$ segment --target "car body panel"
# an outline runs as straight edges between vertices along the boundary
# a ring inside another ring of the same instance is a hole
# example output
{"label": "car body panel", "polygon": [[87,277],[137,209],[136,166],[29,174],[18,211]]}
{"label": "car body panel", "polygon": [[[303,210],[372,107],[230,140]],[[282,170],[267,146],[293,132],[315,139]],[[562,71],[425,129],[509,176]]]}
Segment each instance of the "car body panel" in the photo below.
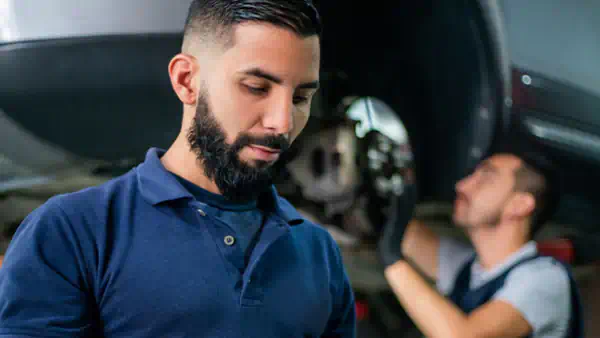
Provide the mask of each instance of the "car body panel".
{"label": "car body panel", "polygon": [[40,1],[34,0],[3,0],[0,4],[0,44],[28,41],[82,37],[141,34],[151,34],[178,33],[182,31],[190,1],[186,0],[172,0],[168,1],[156,0],[114,0],[92,1],[66,0]]}

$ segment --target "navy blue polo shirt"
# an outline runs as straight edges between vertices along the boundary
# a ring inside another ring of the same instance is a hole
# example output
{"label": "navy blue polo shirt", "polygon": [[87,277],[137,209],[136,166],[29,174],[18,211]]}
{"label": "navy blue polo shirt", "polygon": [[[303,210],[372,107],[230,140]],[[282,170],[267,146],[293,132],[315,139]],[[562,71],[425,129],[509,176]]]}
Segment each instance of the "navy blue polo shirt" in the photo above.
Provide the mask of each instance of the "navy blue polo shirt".
{"label": "navy blue polo shirt", "polygon": [[196,199],[159,161],[163,150],[151,149],[143,163],[126,174],[105,184],[52,198],[29,215],[19,227],[7,251],[0,272],[0,337],[237,337],[355,337],[355,318],[354,299],[338,247],[325,229],[302,218],[295,209],[273,189],[258,199],[258,205],[265,216],[260,235],[246,265],[243,253],[235,241],[236,232],[218,220],[217,209]]}
{"label": "navy blue polo shirt", "polygon": [[214,208],[214,212],[215,218],[223,223],[223,226],[229,227],[235,234],[234,240],[245,255],[247,259],[251,253],[264,220],[264,214],[258,205],[258,200],[253,200],[242,203],[233,202],[220,195],[212,193],[173,173],[174,177],[181,183],[183,187],[193,195],[196,200],[206,203],[207,207]]}

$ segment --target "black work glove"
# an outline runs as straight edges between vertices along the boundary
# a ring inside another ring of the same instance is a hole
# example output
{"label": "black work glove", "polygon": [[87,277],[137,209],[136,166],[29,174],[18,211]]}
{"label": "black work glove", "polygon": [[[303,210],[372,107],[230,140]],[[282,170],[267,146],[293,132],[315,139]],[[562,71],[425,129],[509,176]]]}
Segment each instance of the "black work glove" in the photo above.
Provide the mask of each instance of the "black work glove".
{"label": "black work glove", "polygon": [[417,191],[415,183],[405,185],[403,194],[392,199],[390,207],[390,213],[378,243],[378,251],[381,260],[385,268],[403,259],[401,249],[401,245],[405,231],[409,223],[412,218],[417,201]]}

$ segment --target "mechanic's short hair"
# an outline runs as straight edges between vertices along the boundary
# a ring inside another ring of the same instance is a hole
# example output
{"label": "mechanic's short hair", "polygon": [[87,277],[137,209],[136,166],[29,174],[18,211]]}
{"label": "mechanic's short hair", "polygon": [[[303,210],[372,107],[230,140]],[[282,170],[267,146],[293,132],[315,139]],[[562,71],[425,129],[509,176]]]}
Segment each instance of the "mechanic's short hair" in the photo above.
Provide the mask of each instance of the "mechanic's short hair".
{"label": "mechanic's short hair", "polygon": [[531,215],[530,232],[530,238],[534,238],[539,231],[553,216],[558,206],[560,189],[559,175],[557,173],[558,169],[556,165],[542,147],[533,140],[522,137],[518,137],[514,135],[504,142],[498,152],[511,154],[517,157],[521,160],[521,165],[515,169],[515,179],[514,190],[517,191],[531,193],[535,200],[535,208]]}
{"label": "mechanic's short hair", "polygon": [[535,207],[531,215],[530,232],[530,237],[533,238],[550,218],[554,212],[556,207],[556,195],[551,177],[544,169],[539,169],[537,163],[532,165],[530,159],[520,156],[522,161],[520,167],[515,170],[515,183],[514,187],[515,191],[529,192],[534,197],[535,201]]}
{"label": "mechanic's short hair", "polygon": [[232,30],[235,25],[245,22],[260,22],[270,24],[288,29],[303,37],[316,35],[321,36],[322,26],[319,14],[311,0],[193,0],[189,8],[184,30],[184,50],[191,41],[215,41],[229,47],[234,44]]}

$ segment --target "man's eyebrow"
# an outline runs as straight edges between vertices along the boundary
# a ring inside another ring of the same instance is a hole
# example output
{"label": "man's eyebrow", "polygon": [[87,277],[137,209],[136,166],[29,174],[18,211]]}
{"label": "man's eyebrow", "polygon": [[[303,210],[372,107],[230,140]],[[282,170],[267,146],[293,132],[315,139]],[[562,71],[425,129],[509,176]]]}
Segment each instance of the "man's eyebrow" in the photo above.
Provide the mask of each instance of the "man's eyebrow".
{"label": "man's eyebrow", "polygon": [[499,169],[488,161],[486,161],[481,164],[480,169],[487,172],[491,172],[495,173],[499,171]]}
{"label": "man's eyebrow", "polygon": [[[277,84],[282,84],[283,80],[279,77],[273,74],[271,74],[259,68],[252,68],[241,72],[244,74],[261,78],[268,80]],[[311,82],[304,83],[298,86],[298,88],[303,89],[319,89],[319,81],[313,81]]]}
{"label": "man's eyebrow", "polygon": [[303,89],[318,89],[319,87],[319,81],[313,81],[305,83],[299,85],[298,88]]}

